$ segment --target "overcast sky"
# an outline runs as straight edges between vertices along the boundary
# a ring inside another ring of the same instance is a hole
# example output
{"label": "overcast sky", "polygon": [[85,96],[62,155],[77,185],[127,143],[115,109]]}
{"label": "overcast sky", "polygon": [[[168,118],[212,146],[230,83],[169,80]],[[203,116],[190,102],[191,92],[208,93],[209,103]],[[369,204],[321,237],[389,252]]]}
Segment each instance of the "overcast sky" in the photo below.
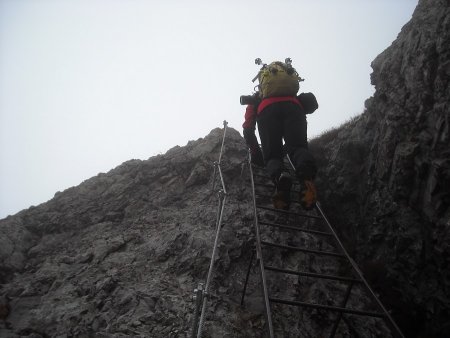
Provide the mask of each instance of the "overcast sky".
{"label": "overcast sky", "polygon": [[145,159],[204,136],[227,120],[230,126],[241,131],[244,108],[239,105],[239,95],[252,93],[254,84],[250,81],[259,71],[253,60],[259,56],[265,63],[291,57],[294,66],[304,79],[300,91],[316,93],[320,108],[308,118],[310,138],[342,123],[363,111],[364,101],[374,93],[370,83],[371,61],[394,41],[401,28],[411,17],[418,0],[318,0],[264,1],[230,0],[226,1],[124,0],[0,0],[0,218],[51,199],[55,192],[64,190],[102,172],[106,172],[129,159]]}

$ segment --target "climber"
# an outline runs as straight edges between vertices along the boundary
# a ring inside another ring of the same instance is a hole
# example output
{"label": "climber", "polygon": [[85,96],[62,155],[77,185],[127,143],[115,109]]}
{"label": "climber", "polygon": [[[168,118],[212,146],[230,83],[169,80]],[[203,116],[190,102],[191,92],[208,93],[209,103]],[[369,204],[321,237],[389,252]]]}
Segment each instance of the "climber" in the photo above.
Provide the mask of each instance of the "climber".
{"label": "climber", "polygon": [[[252,163],[261,167],[265,166],[276,187],[276,191],[273,197],[274,207],[280,209],[288,209],[290,202],[290,191],[292,184],[292,179],[283,167],[284,150],[288,153],[296,169],[296,174],[302,184],[302,189],[300,199],[303,207],[308,210],[314,207],[316,200],[316,190],[313,181],[317,171],[314,158],[308,149],[306,118],[306,111],[301,102],[302,96],[305,102],[316,101],[312,93],[303,93],[294,98],[276,97],[264,99],[256,106],[251,104],[247,105],[243,127],[244,138],[250,150]],[[255,126],[257,122],[263,151],[259,147],[255,133]],[[286,144],[283,149],[283,139]]]}
{"label": "climber", "polygon": [[[288,154],[295,168],[297,176],[301,184],[300,200],[302,207],[308,210],[314,208],[316,201],[316,189],[313,181],[317,171],[315,161],[308,149],[306,114],[312,113],[318,106],[315,97],[312,93],[303,93],[297,96],[298,84],[297,89],[291,90],[291,95],[266,95],[266,93],[259,94],[261,100],[248,105],[245,113],[244,132],[244,137],[249,147],[255,164],[261,165],[259,145],[256,149],[257,143],[255,133],[255,124],[257,124],[262,147],[263,160],[266,168],[275,186],[275,192],[272,198],[274,207],[278,209],[288,209],[290,202],[290,192],[292,184],[292,178],[283,168],[283,159],[285,152]],[[260,89],[268,90],[261,85],[265,82],[260,78]],[[273,63],[264,67],[270,67]]]}
{"label": "climber", "polygon": [[262,152],[255,134],[256,120],[256,109],[257,107],[253,104],[249,104],[246,109],[245,116],[245,120],[243,124],[243,132],[244,138],[248,147],[250,151],[251,159],[252,164],[262,167],[265,166]]}

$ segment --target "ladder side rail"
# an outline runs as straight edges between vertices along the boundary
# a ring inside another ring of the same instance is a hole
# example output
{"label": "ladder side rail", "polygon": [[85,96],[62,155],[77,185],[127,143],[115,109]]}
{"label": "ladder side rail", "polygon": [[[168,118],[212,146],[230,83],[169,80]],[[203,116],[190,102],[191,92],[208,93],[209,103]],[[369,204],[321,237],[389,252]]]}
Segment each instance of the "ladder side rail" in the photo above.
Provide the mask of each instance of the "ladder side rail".
{"label": "ladder side rail", "polygon": [[[330,334],[330,338],[334,338],[336,334],[338,328],[343,316],[343,312],[339,312]],[[353,283],[350,283],[347,288],[346,293],[342,302],[341,305],[342,308],[346,308],[347,307],[347,303],[350,297],[352,288],[353,287]]]}
{"label": "ladder side rail", "polygon": [[[319,202],[317,200],[316,204],[316,208],[319,212],[330,230],[343,253],[346,256],[352,267],[359,277],[380,309],[385,313],[388,323],[395,335],[399,337],[404,338],[404,336],[399,328],[389,313],[378,298],[371,288],[356,264],[350,256],[343,245],[324,213],[321,207]],[[295,171],[295,168],[288,154],[287,157],[289,163]]]}
{"label": "ladder side rail", "polygon": [[389,325],[395,334],[399,337],[404,338],[404,336],[400,329],[395,322],[387,310],[383,305],[374,292],[370,286],[355,262],[350,256],[343,245],[334,229],[331,225],[324,213],[321,207],[319,202],[317,202],[316,205],[317,210],[319,211],[328,227],[333,234],[340,248],[344,254],[348,259],[352,267],[362,281],[365,286],[369,292],[371,296],[378,306],[385,314]]}
{"label": "ladder side rail", "polygon": [[250,151],[249,154],[249,166],[251,182],[252,192],[252,198],[254,214],[255,224],[255,232],[256,250],[257,260],[259,263],[264,303],[265,307],[265,314],[270,338],[274,338],[274,333],[272,320],[270,303],[268,294],[267,281],[265,273],[264,264],[262,255],[261,240],[256,202],[256,195],[254,181]]}

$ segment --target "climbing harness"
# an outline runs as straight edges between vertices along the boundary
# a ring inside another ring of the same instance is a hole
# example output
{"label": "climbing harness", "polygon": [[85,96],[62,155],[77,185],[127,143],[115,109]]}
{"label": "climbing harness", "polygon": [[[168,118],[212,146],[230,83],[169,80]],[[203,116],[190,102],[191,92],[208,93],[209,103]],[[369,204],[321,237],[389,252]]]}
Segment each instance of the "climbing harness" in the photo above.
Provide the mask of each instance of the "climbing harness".
{"label": "climbing harness", "polygon": [[205,317],[207,303],[214,266],[219,237],[223,219],[223,213],[225,206],[227,195],[227,191],[225,185],[221,168],[221,162],[224,149],[224,143],[228,124],[227,121],[223,121],[224,128],[222,141],[219,158],[217,162],[214,162],[214,168],[212,190],[214,192],[216,184],[217,173],[220,179],[221,187],[218,192],[218,197],[219,201],[216,221],[215,234],[215,238],[211,257],[210,264],[205,283],[199,283],[197,288],[194,291],[195,309],[192,332],[192,338],[200,338],[202,335]]}
{"label": "climbing harness", "polygon": [[[241,305],[243,305],[248,286],[255,253],[264,303],[266,324],[269,337],[282,336],[284,332],[278,332],[274,315],[278,318],[284,318],[283,313],[293,313],[292,306],[300,308],[294,327],[299,331],[305,330],[304,321],[314,322],[313,316],[319,316],[318,327],[322,330],[327,329],[329,337],[333,337],[341,331],[346,330],[354,336],[364,336],[363,332],[358,332],[358,327],[371,325],[380,331],[380,322],[386,324],[381,328],[395,337],[404,337],[402,333],[388,312],[372,290],[354,261],[349,255],[327,218],[319,202],[317,202],[314,210],[306,212],[291,205],[291,211],[276,209],[269,206],[270,198],[268,189],[273,187],[263,169],[251,164],[249,152],[248,162],[253,198],[255,237],[255,249],[252,253],[242,293]],[[295,170],[288,156],[285,165],[293,178],[295,176]],[[334,273],[326,266],[327,272],[321,272],[325,261],[340,270]],[[294,179],[292,194],[299,193],[299,182]],[[357,316],[372,317],[372,322],[366,319],[363,323]],[[356,297],[364,300],[355,303],[362,308],[357,308],[352,300]],[[322,336],[322,334],[308,332],[305,336]],[[322,302],[309,300],[317,294]],[[327,289],[332,297],[323,296]],[[276,260],[281,267],[269,262]],[[282,266],[295,264],[295,268]],[[342,276],[342,270],[346,271],[347,276]],[[292,199],[297,204],[301,201]],[[339,264],[335,259],[344,263]],[[292,309],[285,309],[288,305]],[[309,290],[308,285],[315,293]]]}

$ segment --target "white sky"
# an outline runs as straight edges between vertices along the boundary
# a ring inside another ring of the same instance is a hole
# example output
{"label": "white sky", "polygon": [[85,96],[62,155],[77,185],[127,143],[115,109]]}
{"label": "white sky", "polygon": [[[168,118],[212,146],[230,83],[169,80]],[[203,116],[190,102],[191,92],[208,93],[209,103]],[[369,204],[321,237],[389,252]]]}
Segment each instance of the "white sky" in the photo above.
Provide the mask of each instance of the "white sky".
{"label": "white sky", "polygon": [[54,193],[78,184],[100,172],[106,172],[130,158],[145,159],[204,136],[227,120],[230,126],[241,131],[244,108],[239,105],[239,95],[252,93],[254,84],[250,81],[259,71],[253,60],[258,57],[267,62],[291,57],[298,72],[306,81],[301,83],[301,92],[314,92],[319,100],[319,110],[308,117],[310,138],[336,126],[363,111],[364,101],[374,93],[370,83],[371,61],[394,41],[402,26],[410,19],[418,0],[286,0],[282,1],[222,0],[161,1],[143,0],[0,0],[0,218],[51,199]]}

